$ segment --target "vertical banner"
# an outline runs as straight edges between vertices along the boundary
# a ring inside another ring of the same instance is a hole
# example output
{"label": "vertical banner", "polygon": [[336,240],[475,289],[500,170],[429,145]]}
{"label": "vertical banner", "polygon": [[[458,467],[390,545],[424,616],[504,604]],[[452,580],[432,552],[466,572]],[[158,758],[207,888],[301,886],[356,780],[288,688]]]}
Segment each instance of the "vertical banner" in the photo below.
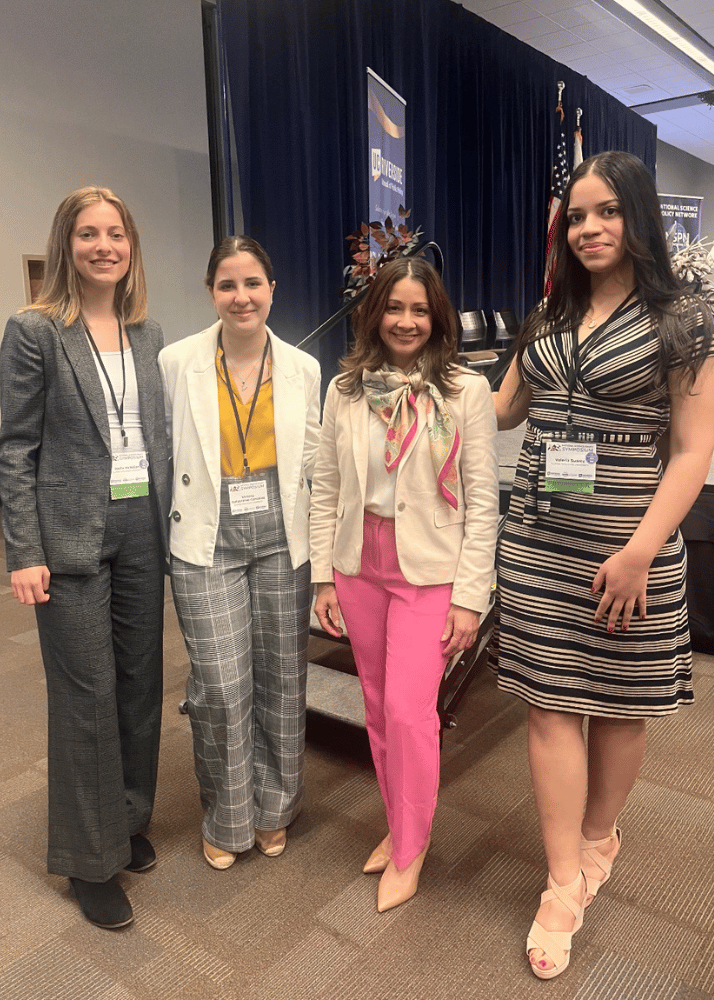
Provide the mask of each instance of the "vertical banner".
{"label": "vertical banner", "polygon": [[398,208],[405,205],[405,117],[406,101],[367,66],[367,80],[370,164],[369,177],[369,221],[384,222],[388,215],[395,226],[399,224]]}
{"label": "vertical banner", "polygon": [[660,206],[669,249],[672,254],[685,248],[700,238],[701,234],[702,204],[702,197],[681,195],[659,194]]}

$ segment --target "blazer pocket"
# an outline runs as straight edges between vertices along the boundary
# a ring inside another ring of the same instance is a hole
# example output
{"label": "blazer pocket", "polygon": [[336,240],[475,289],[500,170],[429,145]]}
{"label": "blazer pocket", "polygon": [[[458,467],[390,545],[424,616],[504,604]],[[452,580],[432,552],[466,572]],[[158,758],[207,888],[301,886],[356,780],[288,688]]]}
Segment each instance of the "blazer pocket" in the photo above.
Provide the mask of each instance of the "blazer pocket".
{"label": "blazer pocket", "polygon": [[440,507],[434,510],[434,522],[436,527],[442,527],[450,525],[464,523],[465,519],[465,512],[464,505],[460,504],[458,509],[455,510],[449,506]]}

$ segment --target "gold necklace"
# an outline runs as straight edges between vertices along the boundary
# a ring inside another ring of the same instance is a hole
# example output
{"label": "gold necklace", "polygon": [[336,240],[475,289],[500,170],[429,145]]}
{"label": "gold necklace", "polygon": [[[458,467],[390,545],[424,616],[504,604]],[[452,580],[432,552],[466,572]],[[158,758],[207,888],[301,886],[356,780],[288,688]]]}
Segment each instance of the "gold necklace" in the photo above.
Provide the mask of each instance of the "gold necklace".
{"label": "gold necklace", "polygon": [[244,377],[238,373],[238,371],[233,367],[229,365],[231,372],[240,383],[241,391],[245,391],[251,375],[258,365],[260,359],[257,359]]}
{"label": "gold necklace", "polygon": [[587,311],[583,318],[583,322],[590,330],[594,329],[596,325],[596,321],[600,318],[607,315],[608,313],[613,311],[609,308],[598,314],[593,314],[591,320],[585,324],[585,318],[588,314]]}
{"label": "gold necklace", "polygon": [[[261,359],[258,359],[252,366],[244,378],[237,373],[230,363],[228,365],[229,370],[233,376],[240,384],[240,390],[241,394],[245,394],[250,377]],[[266,372],[262,381],[266,381],[271,377],[272,367],[271,357],[268,354],[266,366]],[[255,388],[257,388],[257,377],[256,384]]]}
{"label": "gold necklace", "polygon": [[[614,305],[608,304],[603,312],[595,314],[591,306],[585,313],[581,322],[591,330],[595,328],[597,320],[605,316],[611,315],[617,308],[629,299],[632,294],[632,290],[618,305]],[[589,313],[592,313],[590,321],[586,323],[586,318]]]}

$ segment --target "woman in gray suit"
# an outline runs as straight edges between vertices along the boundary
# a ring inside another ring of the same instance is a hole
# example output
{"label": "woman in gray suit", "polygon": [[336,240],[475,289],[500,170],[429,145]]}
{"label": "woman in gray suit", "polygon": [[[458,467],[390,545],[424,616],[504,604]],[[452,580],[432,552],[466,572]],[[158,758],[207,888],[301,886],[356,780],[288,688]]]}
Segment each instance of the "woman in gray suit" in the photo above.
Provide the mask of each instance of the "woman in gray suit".
{"label": "woman in gray suit", "polygon": [[164,348],[160,357],[173,450],[174,476],[170,539],[172,589],[191,662],[186,701],[193,731],[195,764],[203,808],[202,841],[204,858],[215,869],[231,867],[237,854],[255,846],[269,857],[283,853],[287,826],[297,815],[302,804],[310,571],[308,560],[309,485],[319,438],[320,372],[317,360],[276,337],[266,326],[275,287],[271,262],[262,246],[246,236],[223,239],[211,253],[206,282],[219,318],[210,328]]}
{"label": "woman in gray suit", "polygon": [[71,193],[59,206],[50,231],[44,282],[37,303],[8,320],[1,348],[2,425],[0,433],[0,489],[7,560],[13,592],[20,602],[35,608],[48,692],[49,873],[68,877],[84,915],[97,926],[115,928],[132,922],[132,909],[117,876],[122,870],[143,871],[155,864],[155,850],[143,834],[152,813],[156,783],[162,690],[163,575],[169,487],[163,396],[156,358],[163,340],[160,328],[146,317],[146,291],[138,234],[125,204],[108,189],[86,187]]}

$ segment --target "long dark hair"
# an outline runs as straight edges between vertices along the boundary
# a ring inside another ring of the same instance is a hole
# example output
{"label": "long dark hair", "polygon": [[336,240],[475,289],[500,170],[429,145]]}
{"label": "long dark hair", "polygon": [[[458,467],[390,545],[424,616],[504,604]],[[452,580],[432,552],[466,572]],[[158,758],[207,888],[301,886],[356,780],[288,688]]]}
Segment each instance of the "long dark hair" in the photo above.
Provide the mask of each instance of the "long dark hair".
{"label": "long dark hair", "polygon": [[364,300],[354,312],[352,321],[354,342],[349,352],[340,362],[342,373],[335,384],[344,395],[360,394],[363,370],[376,371],[388,362],[387,350],[379,335],[379,330],[394,284],[405,278],[410,278],[424,285],[430,310],[432,332],[420,355],[420,363],[424,379],[433,383],[444,396],[454,396],[461,390],[450,380],[457,367],[458,341],[458,324],[456,315],[440,276],[433,266],[423,258],[399,258],[389,262],[380,268]]}
{"label": "long dark hair", "polygon": [[[714,323],[710,309],[705,302],[685,289],[672,270],[655,183],[645,164],[637,157],[627,152],[611,151],[597,154],[584,161],[573,173],[565,190],[555,236],[556,264],[550,296],[531,312],[523,324],[516,361],[523,377],[523,355],[528,345],[538,338],[579,326],[589,306],[591,287],[590,273],[575,256],[568,245],[568,210],[573,186],[586,175],[595,174],[611,188],[620,203],[623,219],[625,250],[632,262],[636,290],[651,318],[654,333],[660,341],[658,384],[662,389],[666,385],[667,373],[673,363],[684,367],[692,382],[709,351],[714,331]],[[690,334],[692,327],[702,324],[705,335],[697,341]]]}
{"label": "long dark hair", "polygon": [[220,263],[242,252],[249,253],[256,259],[263,269],[269,284],[273,284],[274,278],[272,263],[265,249],[254,238],[244,235],[226,237],[213,247],[209,260],[205,280],[205,284],[208,289],[212,289],[214,285],[216,272]]}

